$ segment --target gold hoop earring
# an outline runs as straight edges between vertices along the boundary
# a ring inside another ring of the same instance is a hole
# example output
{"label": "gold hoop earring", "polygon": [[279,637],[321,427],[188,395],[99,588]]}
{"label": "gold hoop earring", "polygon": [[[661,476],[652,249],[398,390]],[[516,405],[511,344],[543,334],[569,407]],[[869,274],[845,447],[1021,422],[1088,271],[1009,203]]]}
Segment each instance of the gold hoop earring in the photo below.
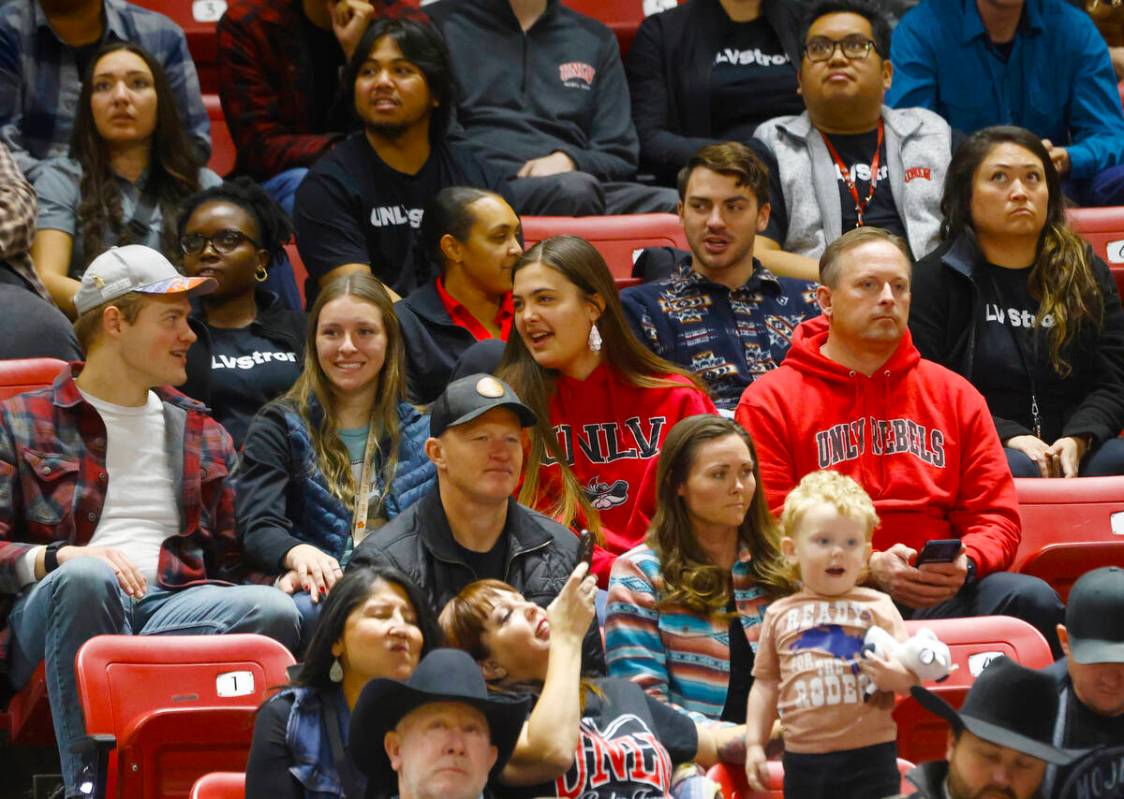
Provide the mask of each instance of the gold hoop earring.
{"label": "gold hoop earring", "polygon": [[268,278],[268,271],[264,266],[260,265],[255,272],[255,279],[259,282],[265,282]]}

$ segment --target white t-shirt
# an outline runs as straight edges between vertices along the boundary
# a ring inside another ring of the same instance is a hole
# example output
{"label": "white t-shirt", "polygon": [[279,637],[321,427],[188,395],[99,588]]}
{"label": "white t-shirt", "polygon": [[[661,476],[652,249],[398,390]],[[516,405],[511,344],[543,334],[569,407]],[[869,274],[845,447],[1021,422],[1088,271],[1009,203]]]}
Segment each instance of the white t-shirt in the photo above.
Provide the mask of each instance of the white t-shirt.
{"label": "white t-shirt", "polygon": [[107,429],[107,447],[106,460],[108,483],[102,514],[89,546],[116,548],[124,552],[137,567],[151,585],[155,584],[160,548],[165,539],[178,533],[180,522],[172,473],[165,448],[165,425],[163,403],[154,392],[149,391],[147,403],[139,407],[120,406],[97,399],[82,391],[82,397],[99,412]]}

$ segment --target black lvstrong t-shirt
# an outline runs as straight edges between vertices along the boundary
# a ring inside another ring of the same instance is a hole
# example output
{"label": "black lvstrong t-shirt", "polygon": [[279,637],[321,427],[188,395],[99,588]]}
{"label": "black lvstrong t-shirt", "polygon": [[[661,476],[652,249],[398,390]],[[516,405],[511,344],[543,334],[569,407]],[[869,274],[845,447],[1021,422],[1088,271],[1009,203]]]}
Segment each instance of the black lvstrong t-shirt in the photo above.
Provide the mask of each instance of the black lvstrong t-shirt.
{"label": "black lvstrong t-shirt", "polygon": [[292,385],[300,374],[301,366],[294,351],[285,345],[255,334],[251,328],[229,329],[209,327],[212,349],[210,402],[216,419],[230,432],[236,446],[240,448],[253,417],[266,403],[280,395]]}
{"label": "black lvstrong t-shirt", "polygon": [[[865,133],[852,135],[832,134],[828,137],[852,178],[860,200],[866,200],[870,189],[872,160],[877,139],[877,129]],[[883,228],[901,237],[906,237],[905,227],[895,207],[888,173],[885,140],[879,152],[879,170],[874,194],[866,205],[863,215],[864,225]],[[783,244],[787,233],[788,219],[776,160],[770,162],[770,195],[772,210],[768,226],[763,235]],[[841,207],[841,230],[846,232],[856,227],[858,219],[854,199],[837,164],[835,168]]]}
{"label": "black lvstrong t-shirt", "polygon": [[483,164],[464,143],[436,145],[424,166],[414,176],[399,172],[384,164],[361,131],[338,145],[314,165],[297,191],[294,218],[298,248],[310,276],[306,286],[306,299],[311,305],[319,291],[317,279],[335,268],[346,264],[369,263],[375,276],[403,296],[428,279],[428,267],[415,246],[425,204],[441,189],[458,184],[502,192],[504,179]]}
{"label": "black lvstrong t-shirt", "polygon": [[776,33],[765,17],[748,22],[728,23],[729,32],[721,48],[716,52],[710,79],[711,126],[715,136],[723,139],[744,140],[750,138],[758,125],[774,117],[802,113],[803,104],[797,92],[796,72]]}
{"label": "black lvstrong t-shirt", "polygon": [[654,799],[667,795],[674,765],[692,760],[699,748],[695,724],[688,716],[649,696],[637,685],[628,680],[608,678],[594,682],[604,697],[587,692],[587,703],[580,722],[580,737],[574,762],[566,773],[549,783],[520,788],[496,785],[496,793],[502,798],[551,797],[581,797],[585,799]]}
{"label": "black lvstrong t-shirt", "polygon": [[1048,334],[1054,322],[1049,314],[1043,321],[1043,329],[1036,332],[1036,315],[1040,304],[1030,294],[1028,288],[1030,268],[1011,269],[983,263],[977,270],[975,277],[982,301],[976,321],[976,335],[971,380],[986,400],[993,416],[1019,423],[1028,431],[1033,431],[1033,416],[1031,411],[1032,383],[1042,421],[1042,440],[1052,443],[1060,436],[1064,413],[1071,384],[1061,378],[1050,364]]}

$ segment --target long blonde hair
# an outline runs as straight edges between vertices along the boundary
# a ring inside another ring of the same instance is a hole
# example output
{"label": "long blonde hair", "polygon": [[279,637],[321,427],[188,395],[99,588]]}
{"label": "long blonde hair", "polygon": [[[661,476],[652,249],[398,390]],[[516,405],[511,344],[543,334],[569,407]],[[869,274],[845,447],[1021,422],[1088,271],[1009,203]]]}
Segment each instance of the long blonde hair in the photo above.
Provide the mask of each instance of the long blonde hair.
{"label": "long blonde hair", "polygon": [[[541,264],[559,273],[578,288],[586,302],[598,306],[602,311],[597,323],[602,341],[601,357],[628,382],[643,388],[680,387],[680,383],[668,379],[669,374],[687,377],[704,394],[707,390],[694,375],[655,355],[637,340],[626,322],[614,280],[602,256],[590,243],[576,236],[557,236],[546,239],[528,250],[513,269],[513,278],[522,269],[535,264]],[[535,413],[539,421],[531,430],[531,445],[519,498],[520,503],[535,506],[540,489],[541,463],[549,456],[559,463],[563,489],[550,508],[539,509],[570,527],[581,515],[594,534],[600,535],[599,513],[593,507],[566,460],[550,421],[549,402],[554,393],[557,371],[539,366],[519,335],[511,335],[508,341],[497,373]]]}
{"label": "long blonde hair", "polygon": [[732,592],[731,572],[710,562],[695,537],[685,498],[679,493],[687,480],[700,448],[707,443],[736,435],[745,443],[750,453],[756,488],[744,519],[737,530],[738,544],[748,549],[752,556],[749,566],[755,584],[774,597],[790,593],[791,587],[787,567],[779,548],[780,528],[767,503],[761,480],[755,447],[749,434],[735,421],[718,416],[702,414],[684,418],[671,429],[660,453],[657,470],[657,507],[645,541],[658,555],[663,582],[659,603],[660,607],[682,607],[707,616],[724,613]]}
{"label": "long blonde hair", "polygon": [[[405,400],[405,357],[404,344],[391,299],[382,284],[369,273],[355,273],[342,276],[323,287],[309,315],[304,364],[301,375],[279,402],[288,403],[298,411],[308,428],[317,464],[325,477],[329,491],[350,508],[354,502],[356,486],[347,449],[339,435],[335,415],[335,402],[332,386],[319,361],[316,344],[319,316],[328,303],[349,295],[374,306],[380,313],[387,341],[384,363],[378,377],[369,422],[382,438],[389,437],[389,451],[382,454],[384,463],[381,475],[385,486],[390,487],[396,469],[399,438],[398,405]],[[312,416],[313,397],[323,411],[318,422]]]}

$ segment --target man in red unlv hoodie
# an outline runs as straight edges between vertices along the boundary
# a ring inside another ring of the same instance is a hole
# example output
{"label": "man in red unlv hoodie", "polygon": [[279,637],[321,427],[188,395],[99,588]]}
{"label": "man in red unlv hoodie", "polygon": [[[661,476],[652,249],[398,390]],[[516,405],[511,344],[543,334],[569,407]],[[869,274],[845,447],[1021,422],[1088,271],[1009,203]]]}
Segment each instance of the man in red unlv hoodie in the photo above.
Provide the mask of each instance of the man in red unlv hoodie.
{"label": "man in red unlv hoodie", "polygon": [[[827,248],[820,261],[821,285],[816,292],[823,316],[802,323],[795,331],[789,353],[780,367],[750,384],[740,399],[735,419],[753,435],[770,507],[778,512],[789,492],[806,472],[831,468],[860,481],[873,500],[882,523],[874,535],[870,567],[873,584],[890,594],[908,619],[1004,614],[1022,618],[1040,630],[1059,656],[1055,629],[1064,612],[1056,593],[1040,579],[1005,571],[1013,561],[1020,539],[1020,521],[1013,481],[984,399],[964,378],[920,356],[908,332],[911,268],[906,243],[878,228],[852,229]],[[927,540],[953,538],[963,543],[952,563],[912,565]]]}

